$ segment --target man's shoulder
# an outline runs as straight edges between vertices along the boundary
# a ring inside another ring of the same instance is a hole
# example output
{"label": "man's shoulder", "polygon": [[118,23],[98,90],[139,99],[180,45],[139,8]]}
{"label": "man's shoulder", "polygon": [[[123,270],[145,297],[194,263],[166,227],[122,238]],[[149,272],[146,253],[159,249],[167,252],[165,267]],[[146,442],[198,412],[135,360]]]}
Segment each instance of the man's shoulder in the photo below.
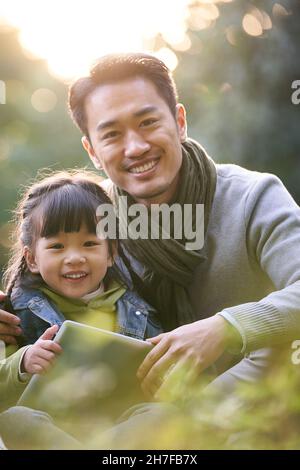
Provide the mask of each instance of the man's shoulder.
{"label": "man's shoulder", "polygon": [[219,178],[238,180],[244,180],[249,182],[253,182],[261,179],[271,175],[268,173],[264,173],[247,169],[238,165],[234,164],[216,164],[217,170],[217,174]]}
{"label": "man's shoulder", "polygon": [[234,188],[238,191],[247,191],[247,189],[253,191],[255,188],[259,193],[266,187],[275,183],[282,185],[282,184],[278,177],[273,174],[269,173],[261,172],[250,170],[235,164],[217,164],[217,183],[218,189],[223,191],[225,188],[234,190]]}

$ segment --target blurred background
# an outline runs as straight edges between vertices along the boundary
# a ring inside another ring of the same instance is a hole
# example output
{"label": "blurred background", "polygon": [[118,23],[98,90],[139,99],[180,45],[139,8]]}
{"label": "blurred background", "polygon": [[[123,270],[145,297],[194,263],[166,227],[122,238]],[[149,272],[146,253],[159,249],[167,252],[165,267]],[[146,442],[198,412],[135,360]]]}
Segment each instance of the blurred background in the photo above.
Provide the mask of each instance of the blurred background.
{"label": "blurred background", "polygon": [[88,165],[88,160],[81,146],[79,132],[69,118],[66,105],[68,84],[77,77],[87,72],[90,64],[95,58],[110,52],[143,50],[155,53],[173,70],[180,100],[186,106],[188,113],[189,135],[197,139],[217,162],[231,162],[253,169],[277,174],[300,204],[300,105],[292,103],[292,83],[300,78],[300,0],[261,1],[225,0],[89,0],[78,2],[63,0],[26,1],[4,0],[0,7],[0,268],[6,261],[10,242],[9,238],[11,211],[15,206],[20,190],[35,176],[38,169],[47,167],[58,169]]}
{"label": "blurred background", "polygon": [[[300,103],[300,5],[300,0],[88,0],[75,2],[68,0],[2,0],[0,10],[0,269],[5,264],[10,244],[11,214],[22,190],[35,176],[38,169],[47,167],[55,170],[88,165],[88,160],[80,142],[80,134],[69,118],[66,106],[68,83],[87,72],[94,59],[106,53],[145,50],[158,55],[173,70],[180,98],[188,110],[189,135],[201,142],[216,162],[235,163],[250,169],[275,173],[280,177],[295,199],[300,204]],[[200,408],[198,393],[193,391],[185,422],[166,423],[156,436],[158,448],[230,448],[299,449],[300,389],[299,362],[291,363],[289,350],[282,369],[272,369],[262,386],[245,390],[246,407],[240,409],[240,401],[231,397],[219,403],[206,396]],[[185,381],[177,380],[170,389],[170,400],[185,396],[187,390],[175,388]],[[299,80],[299,91],[292,103],[292,84]],[[151,448],[147,434],[139,444],[142,449]]]}

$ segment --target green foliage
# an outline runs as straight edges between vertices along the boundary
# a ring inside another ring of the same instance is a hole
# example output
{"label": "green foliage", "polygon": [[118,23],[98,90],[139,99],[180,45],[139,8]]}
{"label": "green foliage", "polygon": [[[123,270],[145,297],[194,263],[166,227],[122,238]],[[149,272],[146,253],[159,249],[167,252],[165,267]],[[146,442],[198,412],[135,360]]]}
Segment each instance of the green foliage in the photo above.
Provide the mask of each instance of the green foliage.
{"label": "green foliage", "polygon": [[[5,262],[9,245],[9,232],[11,227],[5,223],[11,219],[11,211],[15,208],[20,192],[36,175],[38,169],[48,167],[55,170],[86,166],[88,162],[80,143],[80,134],[69,118],[67,110],[67,86],[51,76],[48,71],[44,61],[30,59],[25,56],[18,43],[16,30],[0,29],[0,79],[6,83],[6,104],[0,106],[0,185],[1,189],[0,216],[0,267]],[[35,91],[41,88],[51,90],[57,98],[57,104],[48,112],[40,112],[32,106],[32,96]]]}
{"label": "green foliage", "polygon": [[[278,353],[264,378],[258,382],[241,382],[238,388],[227,394],[211,387],[205,375],[191,384],[187,378],[190,374],[183,368],[177,368],[169,374],[166,382],[157,397],[158,403],[142,404],[139,408],[123,417],[124,421],[112,428],[112,423],[101,421],[101,412],[84,418],[85,426],[85,445],[89,448],[122,449],[192,449],[209,450],[213,449],[230,450],[279,450],[299,449],[300,417],[300,366],[292,364],[291,357],[292,350],[288,345],[285,351]],[[78,421],[76,428],[82,428],[82,420]],[[74,432],[71,425],[70,432]],[[132,417],[127,421],[128,416]]]}
{"label": "green foliage", "polygon": [[179,410],[160,422],[159,426],[154,429],[149,428],[147,440],[137,431],[126,444],[130,448],[155,448],[180,449],[222,449],[227,450],[246,449],[250,450],[259,449],[284,449],[299,449],[300,417],[300,366],[291,364],[291,350],[288,346],[284,353],[280,353],[270,368],[267,376],[257,383],[242,383],[235,392],[225,395],[205,390],[203,381],[193,387],[188,387],[185,380],[186,371],[181,371],[181,377],[177,377],[180,372],[176,370],[177,400],[174,393],[174,381],[169,382],[169,389],[165,386],[164,395],[165,401],[179,405]]}

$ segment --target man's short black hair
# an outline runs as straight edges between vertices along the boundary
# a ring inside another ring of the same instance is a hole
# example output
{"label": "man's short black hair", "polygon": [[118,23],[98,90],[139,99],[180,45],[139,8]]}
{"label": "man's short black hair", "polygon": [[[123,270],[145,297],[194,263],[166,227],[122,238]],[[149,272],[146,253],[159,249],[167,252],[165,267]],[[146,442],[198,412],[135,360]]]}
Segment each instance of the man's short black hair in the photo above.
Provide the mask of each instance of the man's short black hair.
{"label": "man's short black hair", "polygon": [[109,83],[113,83],[133,77],[142,77],[153,83],[158,93],[167,104],[173,116],[176,120],[177,89],[170,71],[166,65],[160,60],[154,56],[144,53],[128,53],[126,54],[109,54],[99,59],[91,69],[89,76],[80,78],[71,85],[69,92],[69,109],[73,120],[85,136],[89,137],[88,133],[86,116],[85,111],[85,101],[88,95],[94,91],[98,86]]}

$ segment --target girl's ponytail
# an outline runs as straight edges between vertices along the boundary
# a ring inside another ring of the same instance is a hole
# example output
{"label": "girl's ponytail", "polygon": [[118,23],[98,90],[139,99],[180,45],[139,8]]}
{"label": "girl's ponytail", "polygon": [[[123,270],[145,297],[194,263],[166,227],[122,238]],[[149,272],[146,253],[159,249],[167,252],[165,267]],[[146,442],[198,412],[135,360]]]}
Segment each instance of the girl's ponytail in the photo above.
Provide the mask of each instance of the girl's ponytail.
{"label": "girl's ponytail", "polygon": [[[21,279],[22,275],[26,272],[27,266],[26,261],[24,256],[22,256],[21,260],[13,266],[13,272],[6,286],[6,295],[9,297],[18,280]],[[4,276],[6,277],[8,273],[6,272]]]}

